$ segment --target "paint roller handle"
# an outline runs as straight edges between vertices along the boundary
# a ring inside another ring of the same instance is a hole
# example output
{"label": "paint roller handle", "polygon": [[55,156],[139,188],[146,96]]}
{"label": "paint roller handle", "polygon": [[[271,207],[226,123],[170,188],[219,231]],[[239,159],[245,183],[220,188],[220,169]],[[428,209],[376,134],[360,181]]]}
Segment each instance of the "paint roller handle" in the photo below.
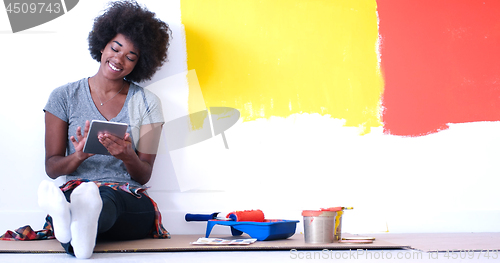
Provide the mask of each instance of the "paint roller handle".
{"label": "paint roller handle", "polygon": [[218,213],[206,214],[193,214],[187,213],[185,216],[185,221],[189,222],[190,221],[207,221],[216,218],[216,217]]}
{"label": "paint roller handle", "polygon": [[208,214],[193,214],[189,213],[185,215],[185,221],[189,222],[190,221],[206,221],[215,219],[220,220],[229,220],[231,219],[223,218],[219,218],[216,216],[220,213],[218,212],[214,212],[216,213]]}

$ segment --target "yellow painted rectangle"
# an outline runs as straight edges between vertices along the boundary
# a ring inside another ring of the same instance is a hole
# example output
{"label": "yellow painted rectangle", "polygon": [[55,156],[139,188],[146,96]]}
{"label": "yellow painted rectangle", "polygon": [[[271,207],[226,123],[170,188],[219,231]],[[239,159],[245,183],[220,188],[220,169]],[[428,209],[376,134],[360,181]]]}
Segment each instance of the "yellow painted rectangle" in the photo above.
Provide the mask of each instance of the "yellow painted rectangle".
{"label": "yellow painted rectangle", "polygon": [[380,126],[380,98],[383,91],[383,82],[377,56],[378,30],[377,7],[375,0],[283,0],[279,1],[241,0],[236,1],[224,0],[181,0],[181,14],[186,33],[187,59],[188,69],[195,69],[207,107],[216,106],[232,107],[239,110],[243,119],[247,121],[274,116],[286,117],[296,113],[317,113],[345,120],[345,126],[361,128],[361,133],[368,133],[371,127]]}

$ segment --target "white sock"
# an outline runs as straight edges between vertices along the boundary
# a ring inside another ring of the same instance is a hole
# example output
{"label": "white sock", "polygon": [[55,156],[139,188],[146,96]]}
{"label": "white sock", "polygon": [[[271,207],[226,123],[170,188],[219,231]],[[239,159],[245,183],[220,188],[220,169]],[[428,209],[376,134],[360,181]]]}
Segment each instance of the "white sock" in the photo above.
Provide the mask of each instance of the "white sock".
{"label": "white sock", "polygon": [[86,183],[83,183],[76,188],[70,196],[71,202],[71,237],[72,235],[71,244],[73,247],[76,258],[90,258],[93,252],[95,246],[97,233],[98,221],[102,206],[102,202],[98,188],[95,183],[90,182]]}
{"label": "white sock", "polygon": [[52,182],[44,180],[40,184],[38,190],[38,203],[41,208],[48,214],[52,217],[54,232],[55,236],[58,241],[62,243],[66,243],[70,242],[71,238],[71,234],[70,227],[71,220],[70,205],[67,201],[62,191]]}

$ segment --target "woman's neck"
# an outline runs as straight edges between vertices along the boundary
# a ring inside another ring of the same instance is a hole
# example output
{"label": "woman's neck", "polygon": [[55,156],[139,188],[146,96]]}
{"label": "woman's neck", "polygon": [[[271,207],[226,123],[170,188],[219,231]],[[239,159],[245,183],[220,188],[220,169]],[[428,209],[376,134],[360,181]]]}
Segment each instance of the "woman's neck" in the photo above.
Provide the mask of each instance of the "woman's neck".
{"label": "woman's neck", "polygon": [[125,84],[125,80],[121,79],[115,80],[110,80],[103,77],[98,73],[97,74],[91,77],[90,78],[90,83],[91,89],[93,88],[100,93],[104,94],[112,92],[116,92],[121,89],[122,89]]}

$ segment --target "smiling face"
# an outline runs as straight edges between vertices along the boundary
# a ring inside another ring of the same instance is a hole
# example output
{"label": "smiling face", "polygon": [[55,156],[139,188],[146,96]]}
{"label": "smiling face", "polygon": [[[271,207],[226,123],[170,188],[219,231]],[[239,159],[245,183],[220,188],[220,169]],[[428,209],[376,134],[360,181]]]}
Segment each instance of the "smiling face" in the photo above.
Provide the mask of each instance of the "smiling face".
{"label": "smiling face", "polygon": [[131,41],[128,40],[125,36],[121,34],[117,34],[106,46],[102,51],[101,59],[101,63],[99,71],[105,77],[111,80],[115,80],[122,79],[132,72],[139,59],[139,50],[136,49]]}

